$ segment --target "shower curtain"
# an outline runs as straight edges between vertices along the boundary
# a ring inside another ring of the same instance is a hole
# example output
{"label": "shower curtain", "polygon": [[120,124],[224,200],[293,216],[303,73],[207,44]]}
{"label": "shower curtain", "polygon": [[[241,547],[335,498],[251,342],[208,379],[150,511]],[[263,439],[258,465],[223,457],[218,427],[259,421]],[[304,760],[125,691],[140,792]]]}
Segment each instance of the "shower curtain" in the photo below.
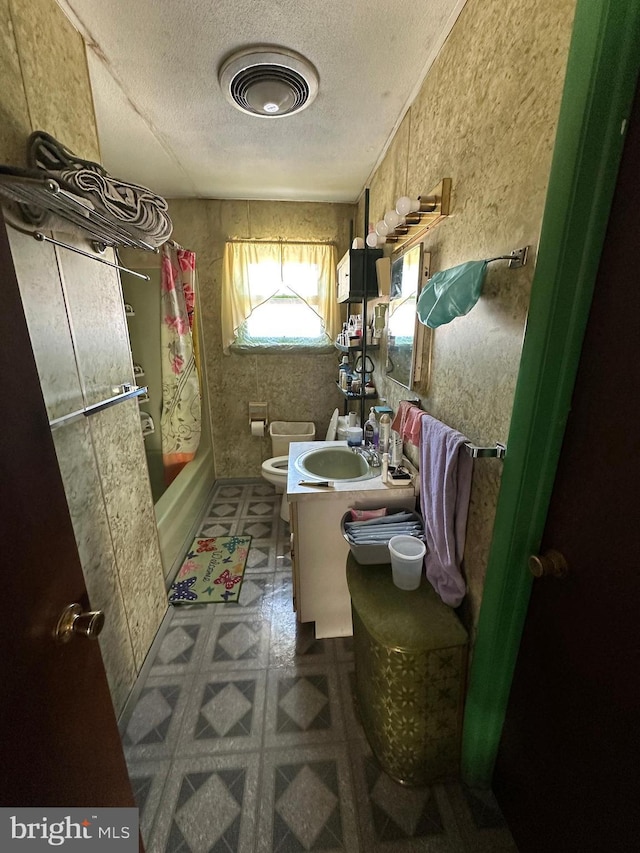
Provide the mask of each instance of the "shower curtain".
{"label": "shower curtain", "polygon": [[200,386],[197,367],[194,327],[195,297],[195,277],[196,257],[194,252],[182,248],[172,243],[164,243],[161,249],[161,318],[162,392],[161,436],[165,484],[169,485],[185,465],[194,458],[200,440],[201,424],[201,405]]}

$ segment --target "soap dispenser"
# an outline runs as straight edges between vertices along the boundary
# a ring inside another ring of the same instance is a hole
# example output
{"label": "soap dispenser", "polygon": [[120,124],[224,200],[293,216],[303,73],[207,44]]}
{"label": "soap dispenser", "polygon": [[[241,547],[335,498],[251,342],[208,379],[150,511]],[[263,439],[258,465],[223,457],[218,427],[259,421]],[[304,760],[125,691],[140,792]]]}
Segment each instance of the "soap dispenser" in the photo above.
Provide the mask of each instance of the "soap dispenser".
{"label": "soap dispenser", "polygon": [[364,440],[365,446],[369,446],[378,447],[378,426],[374,409],[371,407],[369,418],[365,424],[364,431]]}

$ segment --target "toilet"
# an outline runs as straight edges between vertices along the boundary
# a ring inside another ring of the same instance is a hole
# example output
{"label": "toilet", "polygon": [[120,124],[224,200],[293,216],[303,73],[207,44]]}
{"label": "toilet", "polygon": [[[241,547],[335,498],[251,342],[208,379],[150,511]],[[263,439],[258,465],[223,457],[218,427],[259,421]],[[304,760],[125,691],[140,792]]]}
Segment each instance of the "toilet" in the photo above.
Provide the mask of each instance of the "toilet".
{"label": "toilet", "polygon": [[[289,444],[293,442],[315,441],[315,426],[313,422],[289,422],[273,421],[269,427],[273,456],[262,463],[261,469],[262,477],[275,486],[276,493],[282,494],[280,516],[284,521],[289,521],[289,507],[286,492],[288,473],[288,452]],[[335,440],[338,421],[338,409],[336,409],[331,419],[325,440]]]}

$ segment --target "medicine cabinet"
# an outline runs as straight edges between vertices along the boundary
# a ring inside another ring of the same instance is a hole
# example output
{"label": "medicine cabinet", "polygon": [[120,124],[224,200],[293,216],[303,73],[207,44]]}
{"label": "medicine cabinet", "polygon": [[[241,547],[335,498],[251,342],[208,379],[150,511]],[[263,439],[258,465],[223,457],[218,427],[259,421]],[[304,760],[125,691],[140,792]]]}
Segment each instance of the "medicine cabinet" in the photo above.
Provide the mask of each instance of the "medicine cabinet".
{"label": "medicine cabinet", "polygon": [[375,265],[377,260],[382,257],[383,253],[382,249],[358,249],[350,248],[348,252],[342,257],[337,266],[337,299],[338,303],[353,302],[361,302],[364,295],[364,285],[365,253],[367,258],[367,297],[378,297],[378,282]]}

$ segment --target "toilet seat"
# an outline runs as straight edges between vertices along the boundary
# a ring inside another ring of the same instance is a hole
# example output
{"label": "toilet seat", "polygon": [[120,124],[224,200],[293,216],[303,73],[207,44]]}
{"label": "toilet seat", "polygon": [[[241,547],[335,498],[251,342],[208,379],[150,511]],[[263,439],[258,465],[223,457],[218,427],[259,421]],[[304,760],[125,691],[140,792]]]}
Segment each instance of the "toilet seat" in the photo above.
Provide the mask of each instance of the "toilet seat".
{"label": "toilet seat", "polygon": [[336,440],[337,436],[337,429],[339,417],[339,410],[337,407],[334,411],[330,420],[327,432],[325,439],[327,441],[332,441]]}
{"label": "toilet seat", "polygon": [[269,474],[272,476],[282,476],[286,479],[288,471],[288,456],[278,456],[265,460],[262,464],[262,469],[263,473]]}
{"label": "toilet seat", "polygon": [[289,521],[289,508],[287,498],[288,465],[289,459],[288,455],[273,457],[262,462],[261,470],[263,478],[273,485],[277,494],[282,494],[280,516],[284,521]]}

